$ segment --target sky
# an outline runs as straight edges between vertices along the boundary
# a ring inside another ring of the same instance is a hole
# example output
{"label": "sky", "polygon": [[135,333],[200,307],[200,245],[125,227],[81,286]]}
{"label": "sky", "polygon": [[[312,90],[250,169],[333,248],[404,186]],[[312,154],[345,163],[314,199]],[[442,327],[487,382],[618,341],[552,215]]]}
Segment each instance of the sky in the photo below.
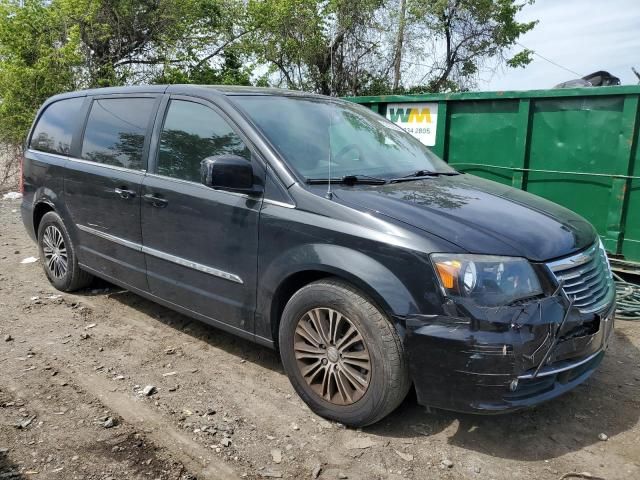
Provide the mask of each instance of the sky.
{"label": "sky", "polygon": [[[560,65],[583,76],[599,70],[605,70],[620,78],[623,85],[636,85],[639,81],[630,69],[633,65],[640,72],[640,0],[537,0],[535,4],[526,6],[519,14],[518,21],[540,20],[533,30],[520,37],[519,43]],[[518,90],[551,88],[558,83],[580,77],[534,55],[533,62],[523,69],[502,68],[494,73],[485,73],[478,87],[482,90]]]}

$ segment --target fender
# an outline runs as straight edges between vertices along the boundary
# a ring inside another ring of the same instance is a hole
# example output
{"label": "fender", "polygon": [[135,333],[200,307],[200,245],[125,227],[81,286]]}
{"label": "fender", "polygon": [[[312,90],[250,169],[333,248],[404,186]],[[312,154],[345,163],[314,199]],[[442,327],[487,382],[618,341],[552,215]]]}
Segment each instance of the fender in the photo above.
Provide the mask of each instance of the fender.
{"label": "fender", "polygon": [[23,214],[25,223],[30,222],[28,226],[33,230],[33,212],[37,205],[45,203],[53,208],[62,218],[73,241],[77,240],[74,225],[64,202],[64,176],[68,159],[64,156],[31,150],[25,150],[25,157],[24,168]]}
{"label": "fender", "polygon": [[301,245],[272,258],[259,277],[259,284],[255,324],[257,336],[272,338],[277,341],[277,327],[280,319],[276,318],[279,299],[288,280],[304,272],[332,275],[342,278],[361,290],[366,294],[391,318],[405,316],[419,311],[416,300],[397,276],[377,260],[359,251],[338,245],[313,243]]}
{"label": "fender", "polygon": [[31,209],[35,209],[37,205],[41,203],[45,203],[51,206],[55,211],[60,212],[64,207],[64,203],[62,197],[53,190],[45,186],[39,188],[34,192]]}
{"label": "fender", "polygon": [[54,190],[46,187],[40,187],[34,192],[32,204],[30,207],[31,217],[30,221],[33,226],[34,219],[33,216],[36,206],[43,203],[49,205],[63,220],[67,230],[73,242],[78,242],[77,230],[67,209],[63,197],[62,199],[63,192],[56,193]]}

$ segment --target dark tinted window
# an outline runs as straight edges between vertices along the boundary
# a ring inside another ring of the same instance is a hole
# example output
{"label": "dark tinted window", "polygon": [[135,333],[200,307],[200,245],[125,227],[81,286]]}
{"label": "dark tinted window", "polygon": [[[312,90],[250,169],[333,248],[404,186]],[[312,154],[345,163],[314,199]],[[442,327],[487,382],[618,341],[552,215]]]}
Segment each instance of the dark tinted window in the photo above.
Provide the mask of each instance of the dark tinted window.
{"label": "dark tinted window", "polygon": [[250,153],[240,137],[234,132],[226,121],[212,109],[200,104],[186,101],[172,100],[169,106],[161,135],[158,162],[158,174],[196,182],[200,182],[200,167],[201,161],[210,156],[225,154],[235,154],[250,159]]}
{"label": "dark tinted window", "polygon": [[69,155],[72,139],[72,130],[74,129],[78,114],[85,97],[77,97],[69,99],[58,101],[48,106],[39,119],[31,138],[30,148],[37,150],[64,155]]}
{"label": "dark tinted window", "polygon": [[137,170],[145,168],[146,164],[143,160],[142,155],[145,136],[155,101],[153,98],[118,98],[116,99],[102,99],[93,101],[85,131],[82,149],[82,158],[91,161]]}

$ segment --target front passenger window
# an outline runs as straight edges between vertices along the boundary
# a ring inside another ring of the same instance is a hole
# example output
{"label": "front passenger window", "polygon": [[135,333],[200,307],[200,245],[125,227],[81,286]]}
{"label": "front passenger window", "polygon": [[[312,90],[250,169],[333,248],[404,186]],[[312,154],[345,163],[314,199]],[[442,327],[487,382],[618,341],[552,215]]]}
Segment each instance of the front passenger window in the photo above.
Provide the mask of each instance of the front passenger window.
{"label": "front passenger window", "polygon": [[210,156],[226,154],[233,154],[242,156],[250,160],[250,152],[239,136],[235,133],[224,119],[212,109],[199,103],[177,100],[171,100],[160,137],[157,174],[200,183],[200,171],[201,161]]}

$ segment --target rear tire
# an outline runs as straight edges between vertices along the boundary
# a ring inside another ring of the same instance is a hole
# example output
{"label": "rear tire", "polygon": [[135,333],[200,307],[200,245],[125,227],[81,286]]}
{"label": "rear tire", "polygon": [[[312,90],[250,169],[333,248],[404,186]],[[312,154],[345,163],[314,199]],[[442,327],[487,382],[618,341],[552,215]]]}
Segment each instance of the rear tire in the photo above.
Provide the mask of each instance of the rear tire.
{"label": "rear tire", "polygon": [[410,382],[405,352],[397,331],[387,317],[365,296],[349,284],[340,280],[324,279],[307,285],[293,295],[284,309],[279,332],[279,347],[284,368],[295,390],[310,408],[320,416],[352,426],[365,426],[376,422],[392,412],[405,398],[410,386]]}
{"label": "rear tire", "polygon": [[55,212],[48,212],[42,217],[38,229],[38,245],[41,264],[50,282],[56,289],[67,292],[74,291],[88,286],[93,281],[93,276],[79,268],[75,249],[67,230],[60,216]]}

